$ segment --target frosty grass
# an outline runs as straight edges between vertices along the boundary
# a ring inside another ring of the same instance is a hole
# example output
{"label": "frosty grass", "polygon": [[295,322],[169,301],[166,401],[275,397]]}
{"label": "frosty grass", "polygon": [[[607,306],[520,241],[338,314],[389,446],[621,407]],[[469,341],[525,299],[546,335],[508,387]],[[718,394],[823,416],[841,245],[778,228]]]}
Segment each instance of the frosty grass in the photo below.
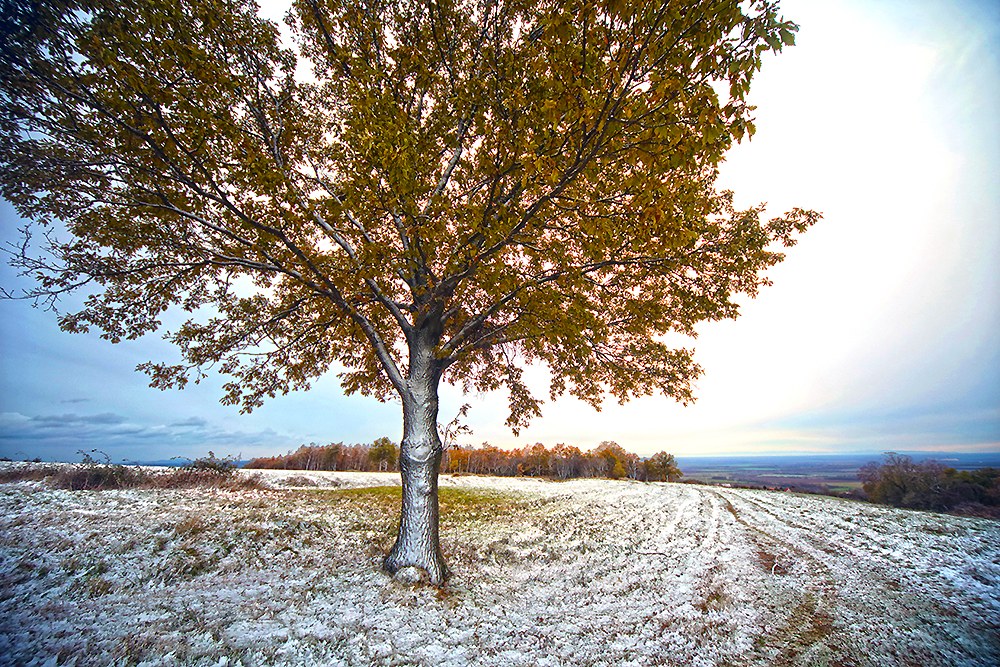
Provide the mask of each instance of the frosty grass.
{"label": "frosty grass", "polygon": [[391,545],[399,503],[397,474],[264,472],[269,490],[194,490],[58,491],[33,481],[0,485],[0,664],[52,665],[538,665],[1000,665],[1000,522],[897,510],[830,498],[690,485],[593,480],[565,481],[442,476],[442,544],[453,574],[444,590],[400,585],[379,569],[381,555]]}

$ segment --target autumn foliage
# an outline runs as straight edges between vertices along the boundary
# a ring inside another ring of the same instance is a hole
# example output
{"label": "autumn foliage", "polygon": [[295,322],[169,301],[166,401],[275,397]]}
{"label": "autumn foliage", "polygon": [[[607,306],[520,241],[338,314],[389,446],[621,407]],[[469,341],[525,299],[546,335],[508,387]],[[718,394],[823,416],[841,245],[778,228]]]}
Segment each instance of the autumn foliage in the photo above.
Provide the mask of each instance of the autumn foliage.
{"label": "autumn foliage", "polygon": [[[503,476],[528,476],[561,479],[582,478],[627,478],[644,481],[674,481],[683,476],[672,453],[660,452],[648,458],[641,458],[611,441],[606,441],[586,453],[578,447],[561,443],[549,448],[540,443],[509,451],[484,442],[480,447],[452,446],[445,451],[441,469],[443,473]],[[259,469],[384,471],[397,469],[398,449],[388,438],[379,438],[372,445],[335,443],[326,445],[308,444],[284,455],[253,459],[246,467]]]}
{"label": "autumn foliage", "polygon": [[[737,317],[737,295],[755,296],[788,246],[820,216],[798,208],[768,220],[763,205],[738,210],[731,192],[716,190],[718,166],[729,147],[753,134],[753,107],[744,98],[765,56],[793,43],[797,25],[780,17],[776,2],[354,2],[295,0],[289,19],[294,48],[249,4],[199,0],[48,0],[31,3],[4,2],[0,38],[0,193],[36,231],[14,264],[38,283],[27,295],[48,304],[76,288],[92,290],[82,307],[61,312],[60,326],[71,333],[96,329],[114,343],[164,329],[163,312],[173,308],[190,317],[167,332],[182,360],[142,363],[155,387],[182,387],[211,368],[231,377],[222,400],[250,412],[274,395],[303,389],[335,367],[345,391],[409,400],[414,372],[474,391],[505,390],[515,430],[539,415],[543,398],[569,393],[591,404],[659,393],[688,404],[699,369],[690,347],[675,347],[665,334],[694,335],[697,322]],[[529,361],[549,367],[549,389],[527,386],[522,372]]]}
{"label": "autumn foliage", "polygon": [[[217,371],[229,377],[222,400],[247,412],[333,372],[345,392],[401,400],[402,529],[386,568],[421,567],[439,584],[446,572],[437,542],[436,479],[444,451],[436,428],[440,384],[505,395],[514,431],[541,414],[542,402],[568,394],[598,408],[609,395],[622,402],[656,393],[689,404],[701,369],[689,344],[698,323],[738,317],[740,302],[770,283],[766,273],[820,216],[798,207],[771,218],[763,205],[742,208],[715,183],[726,151],[755,132],[749,85],[767,56],[793,44],[797,25],[781,16],[776,0],[660,0],[647,2],[538,0],[295,0],[287,17],[288,40],[250,4],[213,0],[0,0],[0,193],[28,223],[12,263],[37,284],[23,296],[51,306],[66,292],[84,291],[86,299],[60,314],[60,326],[71,333],[98,330],[113,343],[158,331],[177,348],[180,357],[140,364],[155,388],[179,388]],[[606,448],[597,454],[611,477],[632,476],[627,460]],[[530,386],[523,375],[532,364],[548,369],[549,387]]]}

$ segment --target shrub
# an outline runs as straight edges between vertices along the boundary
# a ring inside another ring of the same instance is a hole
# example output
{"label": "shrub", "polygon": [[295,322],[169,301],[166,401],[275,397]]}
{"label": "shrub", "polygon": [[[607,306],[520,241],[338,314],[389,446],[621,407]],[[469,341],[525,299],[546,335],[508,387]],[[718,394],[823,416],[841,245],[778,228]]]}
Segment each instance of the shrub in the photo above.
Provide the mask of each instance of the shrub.
{"label": "shrub", "polygon": [[[82,457],[81,463],[60,468],[52,480],[52,485],[57,488],[72,490],[98,490],[132,488],[139,486],[148,478],[149,473],[137,466],[129,466],[111,463],[108,455],[98,450],[87,452],[80,450]],[[105,459],[100,463],[90,454],[98,453]]]}
{"label": "shrub", "polygon": [[214,452],[209,451],[208,456],[195,459],[172,472],[156,475],[155,485],[160,488],[183,488],[206,487],[236,489],[264,488],[262,477],[258,474],[248,475],[237,475],[239,457],[231,457],[220,458],[215,456]]}
{"label": "shrub", "polygon": [[197,469],[182,467],[170,472],[160,473],[150,476],[147,486],[154,488],[196,488],[201,487],[233,489],[248,489],[265,488],[260,474],[246,475],[235,474],[235,469],[225,472],[208,469]]}
{"label": "shrub", "polygon": [[874,502],[916,509],[946,510],[964,506],[1000,507],[1000,470],[989,468],[967,471],[958,471],[931,460],[916,463],[908,456],[887,452],[881,463],[871,462],[861,468],[859,475],[867,498]]}
{"label": "shrub", "polygon": [[[232,458],[219,459],[210,451],[208,457],[199,458],[175,470],[167,472],[152,472],[137,465],[113,464],[107,454],[96,450],[89,452],[80,451],[82,463],[65,465],[21,465],[0,470],[0,482],[48,480],[54,488],[73,490],[104,490],[134,488],[191,488],[202,487],[236,489],[257,489],[265,486],[260,475],[238,475],[236,460]],[[103,461],[95,460],[94,453],[102,457]]]}
{"label": "shrub", "polygon": [[146,479],[147,475],[143,470],[116,464],[96,464],[94,465],[76,465],[63,468],[55,475],[52,481],[53,487],[71,490],[99,490],[129,488],[137,487]]}
{"label": "shrub", "polygon": [[234,474],[238,467],[238,459],[234,457],[217,458],[213,452],[209,451],[207,457],[201,457],[181,466],[181,470],[212,473],[224,476],[230,476]]}
{"label": "shrub", "polygon": [[314,487],[318,486],[317,482],[308,477],[300,475],[293,475],[295,476],[290,476],[281,481],[284,486],[297,487]]}

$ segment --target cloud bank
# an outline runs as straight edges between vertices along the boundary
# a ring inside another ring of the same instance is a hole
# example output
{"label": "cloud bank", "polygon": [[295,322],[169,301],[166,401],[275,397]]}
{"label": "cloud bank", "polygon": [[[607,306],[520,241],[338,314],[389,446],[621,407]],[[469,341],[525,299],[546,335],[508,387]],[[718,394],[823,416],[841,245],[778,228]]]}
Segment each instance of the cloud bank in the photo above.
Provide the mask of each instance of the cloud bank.
{"label": "cloud bank", "polygon": [[270,428],[257,431],[228,430],[212,425],[205,419],[193,417],[165,424],[144,424],[116,413],[26,415],[16,412],[2,412],[0,416],[0,455],[15,459],[40,457],[44,460],[78,460],[80,451],[98,450],[106,453],[114,460],[149,460],[175,456],[193,457],[203,455],[210,450],[221,456],[281,451],[295,444],[293,439]]}

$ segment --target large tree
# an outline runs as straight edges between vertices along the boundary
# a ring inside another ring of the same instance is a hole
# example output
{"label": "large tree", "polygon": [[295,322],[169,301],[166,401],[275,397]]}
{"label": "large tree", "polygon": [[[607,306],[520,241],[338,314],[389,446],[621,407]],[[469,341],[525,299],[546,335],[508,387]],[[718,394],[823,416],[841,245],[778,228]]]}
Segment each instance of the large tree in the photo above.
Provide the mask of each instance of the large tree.
{"label": "large tree", "polygon": [[748,86],[766,54],[792,42],[795,25],[782,19],[773,0],[585,0],[296,0],[288,16],[293,46],[245,0],[0,0],[0,193],[42,232],[14,260],[38,281],[31,295],[49,302],[72,289],[85,292],[81,307],[60,311],[60,326],[71,333],[98,327],[112,343],[160,330],[162,314],[175,305],[191,316],[164,335],[180,349],[181,363],[144,363],[154,387],[180,387],[212,368],[233,378],[222,401],[250,411],[277,394],[300,389],[333,368],[345,391],[401,400],[403,501],[398,539],[384,562],[389,572],[421,573],[437,584],[447,575],[438,540],[437,476],[443,449],[436,426],[441,381],[477,391],[506,390],[515,430],[539,414],[540,401],[522,378],[526,363],[548,366],[552,399],[567,392],[598,407],[606,393],[622,400],[657,392],[688,403],[699,370],[689,349],[671,346],[675,334],[694,336],[696,322],[737,316],[736,294],[755,295],[781,253],[818,215],[798,209],[763,223],[763,207],[735,210],[731,193],[715,190],[718,166],[731,144],[754,133]]}

